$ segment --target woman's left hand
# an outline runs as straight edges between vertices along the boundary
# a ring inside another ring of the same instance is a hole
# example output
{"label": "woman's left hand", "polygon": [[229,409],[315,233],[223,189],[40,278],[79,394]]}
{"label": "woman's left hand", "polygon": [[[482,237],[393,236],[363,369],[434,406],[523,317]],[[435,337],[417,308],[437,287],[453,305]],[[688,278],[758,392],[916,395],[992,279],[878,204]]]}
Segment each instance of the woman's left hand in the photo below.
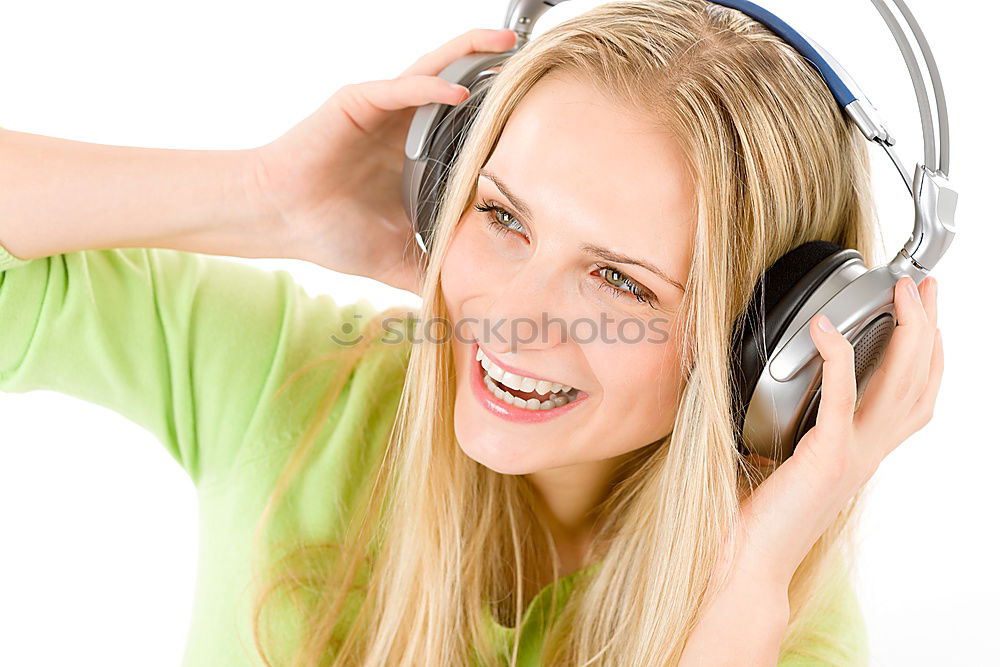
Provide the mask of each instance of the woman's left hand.
{"label": "woman's left hand", "polygon": [[816,423],[798,442],[793,454],[760,485],[742,505],[742,526],[736,549],[738,568],[786,587],[799,564],[830,523],[874,473],[881,461],[908,437],[925,426],[932,417],[943,371],[943,353],[940,332],[937,326],[937,280],[927,276],[918,288],[909,277],[896,282],[894,300],[897,322],[883,360],[874,372],[858,406],[853,346],[838,330],[826,331],[820,327],[820,315],[810,321],[810,334],[823,360],[821,396]]}
{"label": "woman's left hand", "polygon": [[[898,322],[883,359],[867,385],[858,406],[853,347],[840,332],[822,330],[819,315],[810,321],[810,334],[823,360],[821,396],[816,423],[798,442],[793,454],[744,500],[732,550],[722,553],[710,584],[709,599],[686,643],[680,665],[715,664],[774,665],[788,623],[788,587],[796,569],[821,535],[892,450],[931,420],[943,372],[942,342],[937,323],[937,280],[928,276],[919,287],[919,296],[909,291],[914,284],[908,277],[896,282],[894,303]],[[720,635],[731,640],[719,642]]]}

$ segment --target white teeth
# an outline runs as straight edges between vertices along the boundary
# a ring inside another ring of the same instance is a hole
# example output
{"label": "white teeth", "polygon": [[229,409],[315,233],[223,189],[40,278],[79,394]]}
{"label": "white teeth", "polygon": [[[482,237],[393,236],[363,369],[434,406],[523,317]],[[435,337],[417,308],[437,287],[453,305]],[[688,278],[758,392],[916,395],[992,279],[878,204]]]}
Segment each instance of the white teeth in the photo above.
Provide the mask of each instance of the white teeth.
{"label": "white teeth", "polygon": [[504,374],[504,372],[498,365],[491,364],[487,371],[490,377],[497,381],[501,381]]}
{"label": "white teeth", "polygon": [[562,406],[576,399],[576,394],[569,395],[560,393],[552,398],[543,402],[536,398],[531,398],[527,400],[513,395],[510,391],[502,390],[490,375],[484,375],[483,380],[488,390],[499,400],[519,408],[531,410],[546,410]]}
{"label": "white teeth", "polygon": [[[521,376],[509,371],[506,371],[498,365],[490,361],[481,348],[477,346],[476,359],[485,371],[488,377],[508,388],[521,391],[538,393],[540,397],[549,394],[566,394],[568,399],[569,392],[574,391],[572,386],[546,380],[541,380]],[[502,392],[498,397],[503,398]]]}
{"label": "white teeth", "polygon": [[519,376],[508,371],[504,373],[501,382],[508,387],[512,389],[520,390],[522,378]]}

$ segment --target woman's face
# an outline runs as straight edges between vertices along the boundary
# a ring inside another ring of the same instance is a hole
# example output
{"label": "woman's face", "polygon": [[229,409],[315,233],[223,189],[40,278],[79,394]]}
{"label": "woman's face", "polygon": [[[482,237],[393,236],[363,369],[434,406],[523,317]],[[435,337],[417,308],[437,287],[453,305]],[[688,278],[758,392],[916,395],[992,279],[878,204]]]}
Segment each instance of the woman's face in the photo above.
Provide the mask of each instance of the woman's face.
{"label": "woman's face", "polygon": [[[680,304],[691,261],[695,192],[674,139],[610,102],[588,85],[570,77],[548,75],[535,85],[508,121],[496,148],[480,174],[474,203],[464,212],[442,267],[442,287],[450,322],[457,327],[451,343],[458,376],[454,420],[457,439],[467,456],[500,473],[521,474],[604,461],[651,443],[671,432],[680,387],[675,311]],[[515,398],[512,404],[493,394],[478,356],[479,350],[508,373],[491,382]],[[552,381],[575,389],[547,403],[542,386],[520,378]]]}

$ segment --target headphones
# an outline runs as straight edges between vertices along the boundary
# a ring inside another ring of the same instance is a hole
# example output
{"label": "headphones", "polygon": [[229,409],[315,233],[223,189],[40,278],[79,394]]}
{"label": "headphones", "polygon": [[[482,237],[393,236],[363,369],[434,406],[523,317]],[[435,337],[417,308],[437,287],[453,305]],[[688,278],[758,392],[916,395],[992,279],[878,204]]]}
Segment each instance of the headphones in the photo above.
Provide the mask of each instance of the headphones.
{"label": "headphones", "polygon": [[[938,134],[937,145],[924,79],[912,48],[897,19],[882,0],[872,0],[893,35],[903,55],[915,89],[923,132],[924,156],[911,177],[893,147],[896,143],[866,96],[836,60],[818,44],[760,6],[741,0],[704,0],[739,11],[761,23],[792,46],[814,66],[841,107],[866,138],[882,146],[901,175],[914,203],[915,223],[909,239],[890,263],[869,270],[858,251],[819,239],[803,243],[778,259],[759,277],[746,313],[759,316],[736,319],[731,342],[731,374],[735,436],[744,454],[752,453],[778,463],[788,458],[803,435],[814,426],[821,396],[822,360],[812,341],[807,324],[821,311],[853,345],[859,403],[871,374],[881,361],[895,326],[894,285],[905,275],[919,284],[945,253],[953,240],[957,192],[949,187],[949,134],[946,104],[936,63],[921,29],[903,0],[893,0],[915,36],[930,75],[936,105]],[[517,32],[516,46],[504,53],[468,53],[444,69],[439,76],[469,89],[471,95],[459,105],[425,104],[415,111],[406,140],[402,195],[421,250],[428,254],[434,235],[433,226],[448,174],[484,96],[500,66],[526,43],[538,18],[551,7],[567,0],[510,0],[503,26]]]}

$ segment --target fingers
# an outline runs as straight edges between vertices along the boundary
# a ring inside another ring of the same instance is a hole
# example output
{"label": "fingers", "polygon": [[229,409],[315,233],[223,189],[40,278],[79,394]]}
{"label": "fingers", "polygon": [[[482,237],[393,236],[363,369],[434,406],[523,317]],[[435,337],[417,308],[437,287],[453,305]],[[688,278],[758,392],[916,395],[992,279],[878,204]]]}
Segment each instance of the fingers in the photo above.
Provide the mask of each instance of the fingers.
{"label": "fingers", "polygon": [[839,434],[845,434],[852,425],[856,400],[857,387],[854,366],[854,351],[851,343],[829,323],[830,331],[824,330],[822,324],[830,322],[824,315],[818,315],[810,322],[810,333],[817,348],[823,359],[821,392],[816,423],[816,428],[836,438]]}
{"label": "fingers", "polygon": [[918,289],[921,297],[921,301],[925,306],[927,314],[930,331],[932,332],[937,329],[937,313],[938,315],[937,302],[938,282],[936,278],[932,277],[928,277],[920,282]]}
{"label": "fingers", "polygon": [[463,56],[475,52],[503,52],[513,48],[516,42],[516,33],[509,29],[473,29],[451,40],[433,51],[426,54],[401,73],[401,76],[423,75],[436,76],[446,67]]}
{"label": "fingers", "polygon": [[915,360],[914,375],[914,386],[910,396],[914,402],[920,395],[928,383],[935,336],[937,328],[937,315],[936,278],[928,277],[923,279],[917,289],[920,296],[919,301],[923,308],[926,320],[923,336],[923,344]]}
{"label": "fingers", "polygon": [[928,381],[924,390],[918,398],[910,412],[911,428],[913,433],[927,425],[933,416],[933,411],[939,391],[943,372],[943,345],[940,330],[936,328]]}
{"label": "fingers", "polygon": [[919,394],[910,411],[911,418],[915,423],[912,431],[918,430],[928,423],[933,413],[933,408],[943,372],[943,353],[940,332],[937,326],[938,316],[938,282],[934,277],[929,277],[920,282],[919,290],[928,318],[928,330],[931,337],[930,350],[928,355],[927,372],[922,389]]}
{"label": "fingers", "polygon": [[898,420],[900,416],[908,414],[916,398],[926,385],[928,374],[934,329],[929,328],[929,316],[919,297],[910,291],[913,281],[907,277],[896,282],[894,294],[894,305],[898,324],[893,331],[883,359],[873,373],[865,391],[856,419],[859,424],[873,425],[884,430],[886,420]]}
{"label": "fingers", "polygon": [[421,58],[395,79],[380,80],[344,85],[324,106],[333,110],[338,120],[351,123],[363,132],[371,131],[386,118],[385,112],[416,107],[431,103],[458,105],[470,95],[468,88],[452,84],[438,75],[445,67],[464,55],[474,52],[501,52],[509,50],[516,42],[516,33],[512,30],[475,29],[467,32]]}
{"label": "fingers", "polygon": [[380,80],[344,85],[334,96],[333,101],[362,131],[369,131],[386,118],[384,112],[414,107],[429,103],[457,104],[468,96],[469,91],[462,87],[453,85],[440,77],[416,75],[398,79]]}

